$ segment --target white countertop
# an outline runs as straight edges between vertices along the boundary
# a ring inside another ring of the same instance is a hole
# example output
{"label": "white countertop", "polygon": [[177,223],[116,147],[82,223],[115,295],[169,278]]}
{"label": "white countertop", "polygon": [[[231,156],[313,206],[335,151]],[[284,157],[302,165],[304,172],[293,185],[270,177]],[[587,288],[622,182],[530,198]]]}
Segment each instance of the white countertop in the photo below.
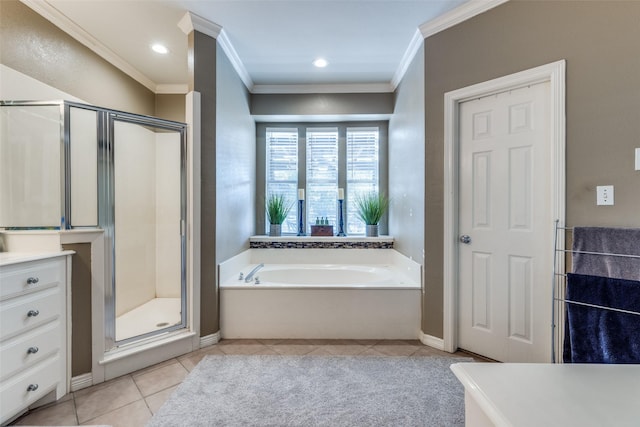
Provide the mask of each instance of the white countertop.
{"label": "white countertop", "polygon": [[22,262],[33,261],[60,256],[70,255],[76,252],[69,250],[54,252],[0,252],[0,266],[8,265]]}
{"label": "white countertop", "polygon": [[466,391],[496,426],[539,427],[561,426],[565,427],[640,426],[640,365],[562,364],[461,363],[451,365],[453,372],[464,386]]}

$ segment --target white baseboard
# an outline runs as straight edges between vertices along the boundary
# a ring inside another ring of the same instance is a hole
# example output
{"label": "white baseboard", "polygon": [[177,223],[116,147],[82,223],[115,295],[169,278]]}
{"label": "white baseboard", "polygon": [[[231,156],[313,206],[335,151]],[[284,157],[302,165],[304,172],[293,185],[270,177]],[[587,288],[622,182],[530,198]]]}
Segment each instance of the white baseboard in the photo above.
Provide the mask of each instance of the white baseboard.
{"label": "white baseboard", "polygon": [[421,331],[420,330],[419,336],[419,340],[425,345],[444,351],[444,341],[442,338],[438,338],[430,335],[425,334]]}
{"label": "white baseboard", "polygon": [[92,373],[86,373],[71,378],[70,385],[70,391],[73,392],[89,387],[93,385],[93,377]]}
{"label": "white baseboard", "polygon": [[221,335],[220,336],[220,331],[216,332],[216,333],[205,336],[200,337],[200,348],[201,348],[216,344],[220,341]]}

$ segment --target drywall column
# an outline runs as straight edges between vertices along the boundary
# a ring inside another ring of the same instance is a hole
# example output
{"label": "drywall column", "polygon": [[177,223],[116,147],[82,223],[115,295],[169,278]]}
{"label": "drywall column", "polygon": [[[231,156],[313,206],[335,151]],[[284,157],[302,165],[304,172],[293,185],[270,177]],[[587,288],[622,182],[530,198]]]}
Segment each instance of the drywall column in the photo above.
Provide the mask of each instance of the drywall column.
{"label": "drywall column", "polygon": [[189,90],[199,92],[201,96],[201,206],[200,253],[201,257],[200,278],[200,334],[202,338],[219,332],[219,306],[216,271],[216,122],[216,40],[221,28],[188,12],[178,25],[188,36]]}

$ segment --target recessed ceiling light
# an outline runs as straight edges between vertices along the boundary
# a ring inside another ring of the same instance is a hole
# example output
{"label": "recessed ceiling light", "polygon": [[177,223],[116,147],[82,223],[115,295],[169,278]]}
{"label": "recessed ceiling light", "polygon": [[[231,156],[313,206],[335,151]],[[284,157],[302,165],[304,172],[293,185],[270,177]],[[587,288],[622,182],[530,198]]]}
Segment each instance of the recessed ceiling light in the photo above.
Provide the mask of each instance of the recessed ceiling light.
{"label": "recessed ceiling light", "polygon": [[156,43],[151,46],[151,49],[155,52],[161,54],[166,54],[169,52],[168,48],[161,44]]}
{"label": "recessed ceiling light", "polygon": [[323,58],[318,58],[313,61],[313,64],[315,67],[322,68],[326,67],[328,65],[328,61]]}

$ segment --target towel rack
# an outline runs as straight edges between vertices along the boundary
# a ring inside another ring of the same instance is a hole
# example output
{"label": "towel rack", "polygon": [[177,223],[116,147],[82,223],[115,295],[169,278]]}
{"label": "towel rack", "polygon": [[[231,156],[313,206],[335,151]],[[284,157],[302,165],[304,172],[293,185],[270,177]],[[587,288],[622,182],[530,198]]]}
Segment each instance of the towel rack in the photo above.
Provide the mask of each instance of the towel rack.
{"label": "towel rack", "polygon": [[570,227],[562,226],[559,220],[555,220],[555,227],[553,264],[552,285],[552,316],[551,329],[552,327],[551,360],[552,363],[562,363],[562,356],[561,351],[565,332],[563,327],[557,327],[565,324],[565,304],[572,304],[640,316],[640,311],[634,311],[570,300],[565,297],[566,293],[567,263],[566,254],[578,254],[603,256],[640,259],[640,255],[623,253],[600,252],[565,249],[566,234],[574,232],[574,227]]}

